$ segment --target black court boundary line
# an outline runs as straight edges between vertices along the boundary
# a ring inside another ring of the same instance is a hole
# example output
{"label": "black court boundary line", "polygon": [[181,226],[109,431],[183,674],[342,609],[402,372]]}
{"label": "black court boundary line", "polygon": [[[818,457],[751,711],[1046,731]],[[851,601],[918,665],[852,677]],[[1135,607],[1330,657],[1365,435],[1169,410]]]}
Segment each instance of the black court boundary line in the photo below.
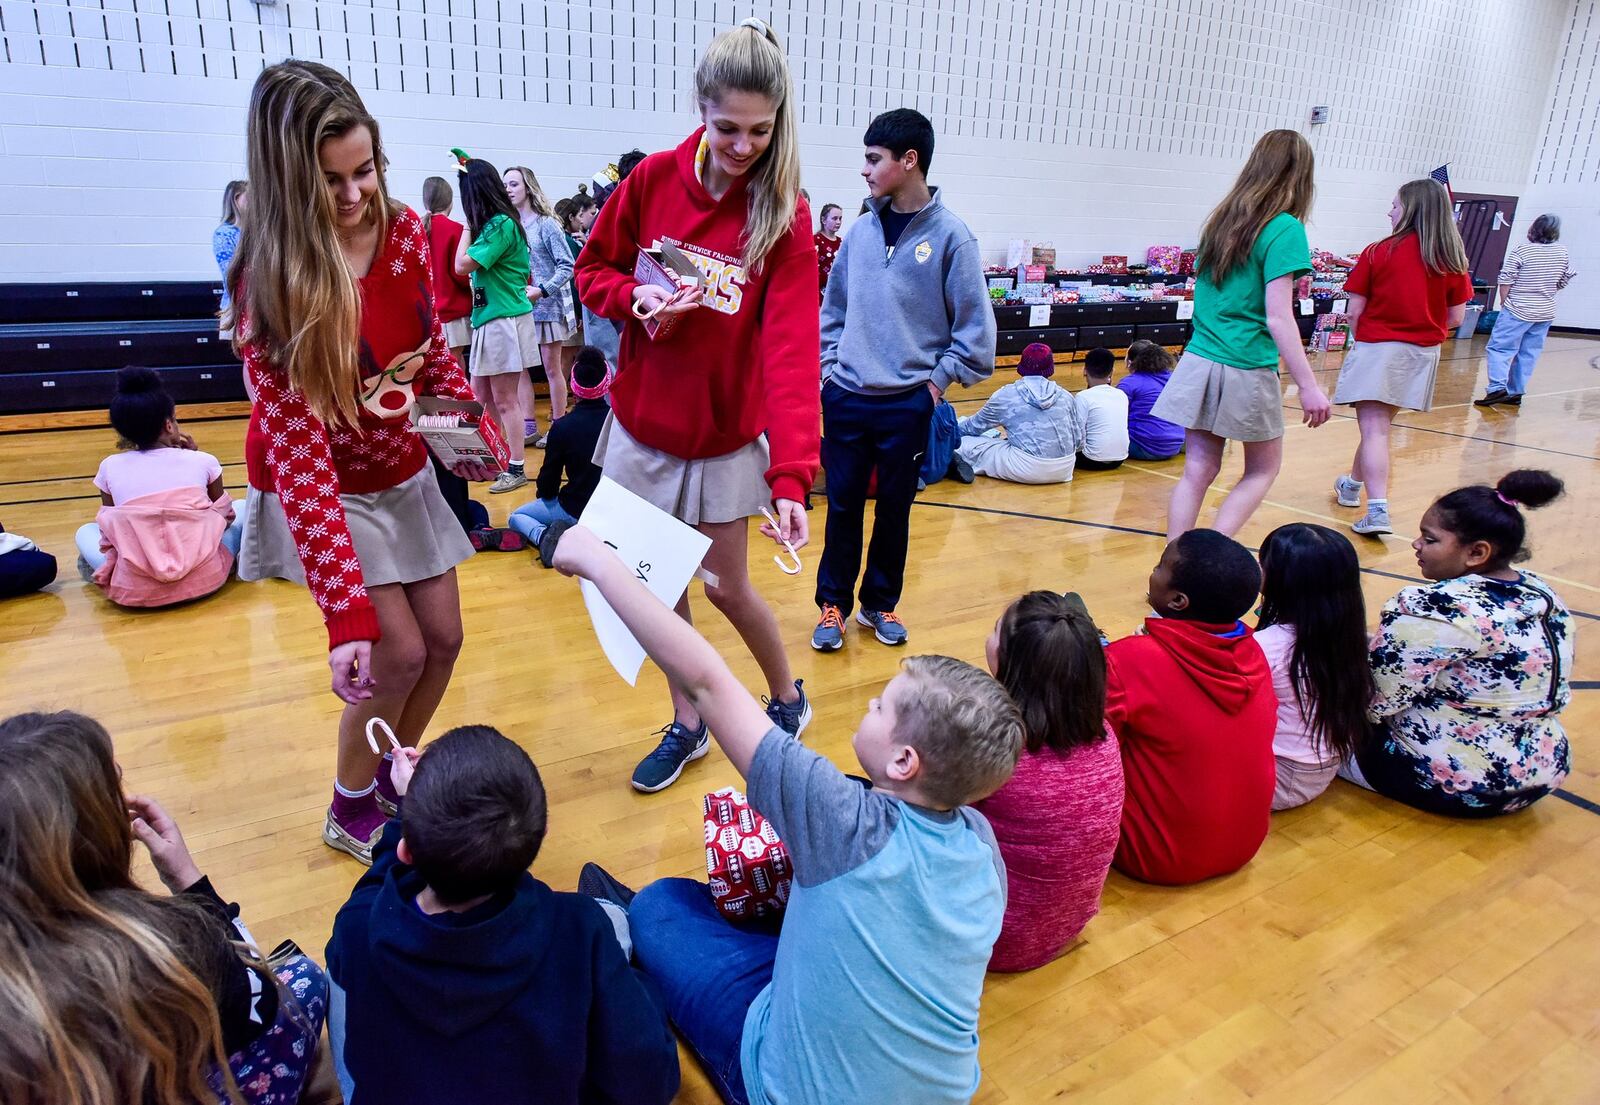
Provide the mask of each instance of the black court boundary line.
{"label": "black court boundary line", "polygon": [[[1005,516],[1126,533],[1164,538],[1165,534],[1145,529],[1003,509],[915,499],[913,505],[926,506],[970,512]],[[1550,792],[1577,807],[1600,817],[1600,804],[1560,788]],[[1428,581],[1376,569],[1361,568],[1363,572],[1414,583],[1424,583]],[[1573,690],[1600,689],[1600,681],[1580,681],[1569,683]],[[1576,615],[1600,621],[1600,615],[1571,611]]]}

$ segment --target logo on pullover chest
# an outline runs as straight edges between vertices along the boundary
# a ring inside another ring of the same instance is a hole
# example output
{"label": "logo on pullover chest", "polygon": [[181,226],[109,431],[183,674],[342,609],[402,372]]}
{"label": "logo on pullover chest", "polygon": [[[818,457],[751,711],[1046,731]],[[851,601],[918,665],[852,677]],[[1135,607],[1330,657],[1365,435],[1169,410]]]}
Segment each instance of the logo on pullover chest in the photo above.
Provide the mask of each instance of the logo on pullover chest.
{"label": "logo on pullover chest", "polygon": [[669,242],[683,251],[705,278],[704,305],[725,314],[736,315],[742,305],[746,273],[739,259],[696,245],[671,238],[663,237],[655,244],[658,249],[661,242]]}

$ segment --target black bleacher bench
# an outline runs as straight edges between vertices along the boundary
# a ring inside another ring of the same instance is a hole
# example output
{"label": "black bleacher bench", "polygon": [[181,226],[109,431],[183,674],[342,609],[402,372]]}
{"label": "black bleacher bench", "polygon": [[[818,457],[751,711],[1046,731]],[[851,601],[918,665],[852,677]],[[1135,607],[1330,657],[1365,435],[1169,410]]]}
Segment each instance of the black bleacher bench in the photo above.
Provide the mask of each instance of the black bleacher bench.
{"label": "black bleacher bench", "polygon": [[64,322],[0,325],[0,374],[114,369],[133,363],[154,368],[215,363],[233,359],[231,343],[219,337],[216,320],[208,318],[164,320],[131,320],[108,322]]}
{"label": "black bleacher bench", "polygon": [[133,320],[215,319],[219,309],[221,282],[203,281],[35,283],[0,283],[0,325],[11,324],[61,322],[115,322]]}
{"label": "black bleacher bench", "polygon": [[[17,373],[0,375],[0,414],[18,414],[107,408],[116,388],[117,370]],[[233,362],[196,366],[168,366],[158,370],[168,392],[177,404],[237,401],[245,400],[241,364]]]}

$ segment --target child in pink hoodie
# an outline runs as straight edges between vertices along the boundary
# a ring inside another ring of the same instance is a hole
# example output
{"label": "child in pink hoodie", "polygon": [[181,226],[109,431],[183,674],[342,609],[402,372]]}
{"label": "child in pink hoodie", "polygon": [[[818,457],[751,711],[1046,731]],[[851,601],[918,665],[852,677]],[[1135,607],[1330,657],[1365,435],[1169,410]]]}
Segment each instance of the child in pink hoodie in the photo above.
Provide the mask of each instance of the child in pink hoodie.
{"label": "child in pink hoodie", "polygon": [[201,597],[217,590],[228,577],[239,545],[239,532],[217,458],[199,450],[174,420],[175,405],[153,370],[128,366],[119,373],[117,393],[110,406],[110,420],[128,448],[103,460],[94,479],[103,503],[95,521],[80,528],[76,536],[83,578],[98,584],[112,601],[124,606],[157,607]]}

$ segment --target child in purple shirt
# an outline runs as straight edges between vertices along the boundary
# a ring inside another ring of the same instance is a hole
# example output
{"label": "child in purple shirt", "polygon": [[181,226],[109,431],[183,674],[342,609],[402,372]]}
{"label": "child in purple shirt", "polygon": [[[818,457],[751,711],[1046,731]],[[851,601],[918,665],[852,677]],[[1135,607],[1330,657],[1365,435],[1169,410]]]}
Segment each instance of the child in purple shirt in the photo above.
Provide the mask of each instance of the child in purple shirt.
{"label": "child in purple shirt", "polygon": [[1151,415],[1151,410],[1170,379],[1175,363],[1173,357],[1161,346],[1149,340],[1140,340],[1133,343],[1127,354],[1129,374],[1116,386],[1128,396],[1129,457],[1136,460],[1151,461],[1170,459],[1184,450],[1184,428]]}

